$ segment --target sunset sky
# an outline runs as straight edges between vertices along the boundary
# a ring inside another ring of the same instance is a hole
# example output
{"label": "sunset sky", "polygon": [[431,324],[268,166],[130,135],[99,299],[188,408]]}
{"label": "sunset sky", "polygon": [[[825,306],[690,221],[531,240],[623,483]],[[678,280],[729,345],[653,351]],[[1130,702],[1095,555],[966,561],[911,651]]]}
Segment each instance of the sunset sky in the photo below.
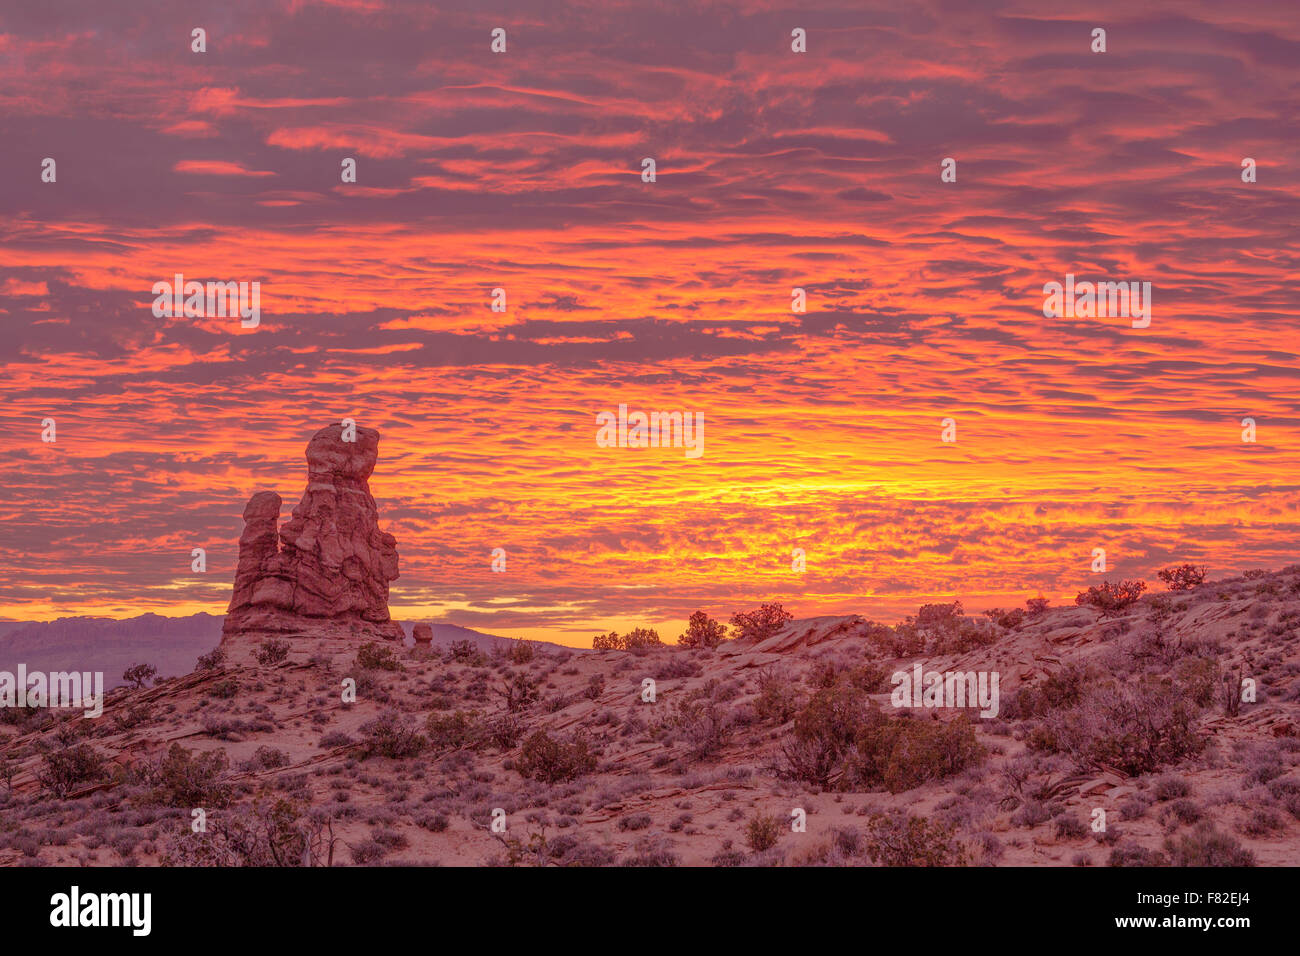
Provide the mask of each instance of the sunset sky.
{"label": "sunset sky", "polygon": [[[392,614],[586,646],[597,631],[653,625],[670,642],[697,608],[719,617],[777,599],[800,616],[850,612],[893,622],[926,601],[962,599],[970,609],[1018,603],[1039,593],[1064,602],[1092,583],[1092,548],[1107,548],[1109,578],[1144,577],[1183,559],[1208,564],[1212,576],[1300,561],[1300,10],[1295,3],[972,2],[968,0],[800,5],[594,2],[48,2],[0,11],[0,503],[0,618],[225,612],[245,502],[255,490],[278,490],[288,513],[305,486],[304,446],[316,429],[349,416],[382,434],[372,491],[402,560]],[[261,282],[260,327],[229,318],[154,318],[152,285],[174,276]],[[1042,285],[1065,278],[1151,282],[1151,327],[1120,317],[1044,318]],[[701,412],[705,450],[598,448],[596,415],[624,403],[633,410]],[[207,574],[190,572],[191,548],[207,549]],[[791,312],[791,288],[807,289],[807,313]],[[490,52],[492,28],[507,30],[507,53]],[[506,288],[508,312],[490,311],[492,288]],[[357,183],[339,181],[343,158],[356,158]],[[207,53],[191,53],[192,28],[207,30]],[[957,182],[939,181],[944,157],[957,159]],[[1107,52],[1090,52],[1093,28],[1107,29]],[[1242,183],[1242,158],[1257,160],[1258,182]],[[943,418],[956,419],[957,443],[939,440]],[[790,51],[794,27],[807,30],[807,53]],[[57,160],[57,182],[40,181],[44,157]],[[657,182],[642,182],[642,158],[656,159]],[[1257,442],[1242,442],[1242,418],[1257,421]],[[791,571],[791,549],[806,549],[806,572]],[[41,442],[44,418],[56,419],[57,443]],[[489,568],[496,547],[508,552],[506,573]]]}

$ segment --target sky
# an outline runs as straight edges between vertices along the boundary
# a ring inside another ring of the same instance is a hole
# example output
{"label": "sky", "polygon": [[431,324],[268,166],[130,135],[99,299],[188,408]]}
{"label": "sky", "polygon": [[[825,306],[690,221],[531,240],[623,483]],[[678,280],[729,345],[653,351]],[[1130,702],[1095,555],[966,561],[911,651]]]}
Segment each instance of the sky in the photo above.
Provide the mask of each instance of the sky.
{"label": "sky", "polygon": [[[815,5],[588,2],[50,2],[0,10],[0,619],[223,612],[229,600],[244,502],[259,489],[281,493],[285,518],[305,486],[304,447],[315,430],[348,416],[382,434],[372,491],[401,557],[392,615],[588,646],[594,633],[650,625],[671,642],[695,609],[721,618],[775,599],[799,616],[854,613],[891,623],[931,600],[1009,606],[1041,594],[1060,604],[1100,579],[1143,578],[1182,560],[1208,565],[1212,577],[1300,561],[1300,239],[1300,13],[1294,3],[831,2]],[[224,317],[154,316],[152,287],[180,272],[186,279],[260,282],[260,324]],[[1126,316],[1044,316],[1044,284],[1077,280],[1150,282],[1151,324],[1139,329]],[[704,451],[599,446],[597,414],[628,409],[703,415]],[[207,573],[191,571],[194,547],[206,549]],[[506,312],[491,310],[494,288],[506,289]],[[792,311],[792,289],[805,289],[806,312]],[[206,30],[206,52],[192,51],[194,27]]]}

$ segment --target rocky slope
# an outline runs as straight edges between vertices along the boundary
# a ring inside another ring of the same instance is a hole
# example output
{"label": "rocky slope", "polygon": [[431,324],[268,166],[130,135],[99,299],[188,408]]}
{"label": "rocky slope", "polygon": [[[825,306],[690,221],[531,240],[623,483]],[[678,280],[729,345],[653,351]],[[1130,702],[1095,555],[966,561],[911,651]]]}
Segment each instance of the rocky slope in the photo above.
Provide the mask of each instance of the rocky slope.
{"label": "rocky slope", "polygon": [[[11,784],[0,826],[0,860],[7,862],[239,862],[232,830],[270,833],[266,820],[293,819],[282,838],[294,859],[340,864],[389,862],[698,865],[933,863],[1080,865],[1251,860],[1263,866],[1300,864],[1300,568],[1146,597],[1109,618],[1090,607],[1053,608],[1003,627],[947,611],[931,628],[889,628],[852,617],[797,621],[760,641],[696,650],[662,646],[641,652],[433,652],[341,637],[295,637],[279,660],[261,644],[236,642],[222,665],[140,691],[116,690],[98,722],[71,718],[57,727],[42,713],[6,730],[0,751]],[[838,706],[881,714],[892,734],[905,725],[912,752],[891,751],[882,777],[862,774],[871,731],[859,728],[846,760],[819,782],[791,772],[801,735]],[[905,712],[891,704],[891,676],[920,662],[926,670],[998,673],[1000,713],[992,718],[940,708]],[[50,756],[84,745],[106,762],[56,795]],[[1223,689],[1239,687],[1238,667],[1255,690],[1234,714]],[[974,748],[929,728],[969,725]],[[209,811],[209,833],[190,832],[195,807]],[[221,750],[204,772],[197,761]],[[507,829],[493,833],[494,810]]]}

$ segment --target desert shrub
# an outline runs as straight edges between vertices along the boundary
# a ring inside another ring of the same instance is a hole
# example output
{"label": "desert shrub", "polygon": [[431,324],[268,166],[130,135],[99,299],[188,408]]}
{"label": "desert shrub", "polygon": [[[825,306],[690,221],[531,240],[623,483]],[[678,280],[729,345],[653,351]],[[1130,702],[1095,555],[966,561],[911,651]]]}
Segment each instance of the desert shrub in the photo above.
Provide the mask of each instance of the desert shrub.
{"label": "desert shrub", "polygon": [[1075,706],[1081,698],[1083,687],[1091,675],[1086,669],[1075,664],[1068,664],[1059,671],[1048,675],[1046,679],[1037,684],[1020,688],[1008,714],[1023,719],[1042,717],[1051,712]]}
{"label": "desert shrub", "polygon": [[125,711],[118,711],[113,714],[114,727],[120,731],[126,731],[141,725],[147,721],[149,716],[149,709],[144,705],[128,706]]}
{"label": "desert shrub", "polygon": [[291,761],[288,755],[279,749],[267,746],[259,746],[251,757],[240,764],[240,769],[246,771],[258,771],[282,768],[289,765]]}
{"label": "desert shrub", "polygon": [[653,677],[657,681],[694,677],[702,674],[703,670],[699,664],[684,655],[673,655],[655,670]]}
{"label": "desert shrub", "polygon": [[714,648],[727,639],[727,629],[725,625],[718,621],[711,618],[703,611],[697,611],[690,616],[687,629],[677,640],[678,645],[690,648]]}
{"label": "desert shrub", "polygon": [[358,650],[355,662],[356,666],[365,670],[377,670],[396,671],[401,669],[401,665],[391,647],[382,645],[375,642],[367,642],[362,644]]}
{"label": "desert shrub", "polygon": [[438,813],[433,813],[429,814],[422,814],[415,819],[416,824],[422,828],[435,833],[445,832],[448,828],[450,823],[449,819],[446,814]]}
{"label": "desert shrub", "polygon": [[425,746],[427,742],[424,736],[416,732],[408,719],[392,711],[385,711],[374,719],[362,725],[359,730],[362,756],[368,757],[376,755],[396,759],[403,759],[417,755]]}
{"label": "desert shrub", "polygon": [[49,709],[28,705],[22,707],[14,706],[8,706],[0,707],[0,724],[5,724],[17,727],[21,735],[41,728],[53,719]]}
{"label": "desert shrub", "polygon": [[1151,772],[1201,751],[1204,741],[1190,728],[1195,713],[1182,688],[1171,679],[1145,675],[1137,681],[1124,684],[1109,682],[1089,687],[1078,705],[1066,711],[1049,714],[1032,740],[1033,746],[1068,754],[1084,765],[1107,764],[1133,776]]}
{"label": "desert shrub", "polygon": [[584,696],[589,700],[593,701],[598,700],[605,690],[605,679],[603,675],[598,673],[592,675],[583,691]]}
{"label": "desert shrub", "polygon": [[1079,593],[1076,598],[1076,606],[1096,606],[1106,616],[1117,615],[1137,602],[1146,587],[1145,582],[1138,580],[1126,580],[1118,582],[1107,581],[1100,586],[1089,587],[1087,591]]}
{"label": "desert shrub", "polygon": [[1013,826],[1031,828],[1047,821],[1051,817],[1051,813],[1045,805],[1039,801],[1033,800],[1028,800],[1011,816],[1010,821]]}
{"label": "desert shrub", "polygon": [[468,749],[476,749],[487,741],[487,729],[478,711],[458,711],[446,715],[432,714],[426,720],[426,735],[430,746],[437,751]]}
{"label": "desert shrub", "polygon": [[349,847],[353,862],[358,865],[363,866],[373,864],[383,859],[390,850],[384,845],[372,839],[367,839]]}
{"label": "desert shrub", "polygon": [[621,636],[614,632],[607,635],[597,635],[593,640],[593,650],[616,650],[639,651],[663,645],[655,630],[644,628],[637,628],[627,634]]}
{"label": "desert shrub", "polygon": [[617,826],[620,831],[628,831],[641,830],[650,826],[652,818],[648,813],[626,815],[620,818]]}
{"label": "desert shrub", "polygon": [[993,608],[985,611],[985,616],[992,622],[1000,627],[1012,629],[1023,623],[1026,618],[1026,610],[1018,608],[1008,610],[1000,608]]}
{"label": "desert shrub", "polygon": [[1174,677],[1185,689],[1190,700],[1199,708],[1206,708],[1214,704],[1221,679],[1221,670],[1219,664],[1214,659],[1197,656],[1191,656],[1178,661],[1174,671]]}
{"label": "desert shrub", "polygon": [[727,742],[733,729],[731,715],[726,707],[718,698],[719,682],[711,679],[703,688],[696,689],[669,703],[667,725],[682,734],[690,745],[692,756],[703,759],[715,755]]}
{"label": "desert shrub", "polygon": [[901,812],[897,811],[890,814],[874,814],[869,818],[864,843],[866,854],[871,861],[886,866],[926,867],[966,865],[967,857],[965,849],[955,838],[953,827]]}
{"label": "desert shrub", "polygon": [[1202,811],[1195,801],[1188,799],[1177,799],[1167,804],[1162,810],[1160,816],[1164,822],[1172,824],[1192,824],[1200,820],[1202,816]]}
{"label": "desert shrub", "polygon": [[389,850],[400,850],[409,847],[409,839],[399,832],[390,828],[381,826],[374,828],[371,832],[371,839]]}
{"label": "desert shrub", "polygon": [[487,656],[466,639],[452,641],[447,652],[452,662],[473,666],[484,666],[488,660]]}
{"label": "desert shrub", "polygon": [[635,843],[631,854],[620,861],[619,865],[626,867],[675,867],[680,865],[680,859],[672,850],[670,842],[662,835],[651,834],[640,837]]}
{"label": "desert shrub", "polygon": [[1078,839],[1086,837],[1088,833],[1087,824],[1077,816],[1064,812],[1053,819],[1053,831],[1056,839]]}
{"label": "desert shrub", "polygon": [[863,689],[844,679],[830,687],[819,689],[795,715],[791,738],[782,746],[782,775],[824,788],[833,784],[845,790],[851,787],[884,788],[897,793],[928,781],[945,777],[978,763],[985,751],[975,740],[974,728],[965,717],[949,721],[932,721],[888,716],[874,709]]}
{"label": "desert shrub", "polygon": [[548,850],[552,860],[559,866],[592,867],[609,866],[615,862],[615,854],[607,848],[586,840],[576,834],[561,834],[549,843]]}
{"label": "desert shrub", "polygon": [[1242,666],[1239,664],[1234,675],[1231,671],[1223,673],[1221,679],[1220,694],[1224,712],[1227,716],[1234,717],[1239,715],[1242,701],[1244,676]]}
{"label": "desert shrub", "polygon": [[1223,867],[1254,866],[1256,862],[1253,853],[1245,849],[1234,836],[1217,831],[1211,823],[1206,822],[1197,826],[1193,832],[1181,834],[1177,839],[1170,838],[1165,841],[1165,850],[1169,855],[1170,865],[1184,867],[1214,866]]}
{"label": "desert shrub", "polygon": [[631,651],[661,646],[662,642],[655,630],[646,628],[636,628],[623,637],[623,649]]}
{"label": "desert shrub", "polygon": [[503,683],[499,691],[505,701],[508,712],[517,713],[524,710],[538,701],[540,694],[539,681],[531,677],[524,671],[515,671]]}
{"label": "desert shrub", "polygon": [[1152,792],[1155,798],[1160,801],[1164,801],[1187,797],[1190,793],[1190,785],[1186,779],[1173,775],[1162,775],[1153,782]]}
{"label": "desert shrub", "polygon": [[1127,841],[1114,847],[1109,854],[1107,865],[1113,867],[1162,867],[1168,865],[1168,861],[1164,854],[1139,845],[1131,841]]}
{"label": "desert shrub", "polygon": [[597,757],[590,749],[585,735],[579,733],[569,740],[555,739],[539,729],[525,740],[515,767],[522,776],[552,784],[576,779],[595,770]]}
{"label": "desert shrub", "polygon": [[745,842],[754,853],[761,853],[775,846],[783,830],[782,821],[772,815],[757,814],[748,821],[745,828]]}
{"label": "desert shrub", "polygon": [[1130,821],[1141,818],[1152,805],[1152,798],[1146,794],[1136,793],[1125,797],[1118,802],[1117,807],[1122,820]]}
{"label": "desert shrub", "polygon": [[511,642],[505,654],[506,659],[517,665],[522,665],[530,663],[536,655],[536,649],[530,642],[523,640],[517,640]]}
{"label": "desert shrub", "polygon": [[873,711],[873,717],[863,726],[855,740],[856,751],[851,760],[850,776],[857,784],[872,788],[882,786],[895,793],[911,789],[926,782],[950,776],[978,763],[986,753],[976,740],[973,725],[965,717],[944,721],[891,718]]}
{"label": "desert shrub", "polygon": [[755,709],[760,719],[782,724],[793,718],[801,703],[801,695],[787,677],[771,668],[765,668],[758,673],[758,694],[754,704]]}
{"label": "desert shrub", "polygon": [[717,852],[711,859],[712,865],[716,867],[738,867],[742,866],[746,858],[746,854],[741,850],[727,846]]}
{"label": "desert shrub", "polygon": [[224,665],[226,658],[224,650],[220,646],[209,653],[199,656],[196,667],[197,670],[209,670],[218,669]]}
{"label": "desert shrub", "polygon": [[123,674],[123,679],[136,689],[143,689],[157,675],[157,668],[151,665],[141,663],[128,667]]}
{"label": "desert shrub", "polygon": [[1259,837],[1267,836],[1284,831],[1286,827],[1284,819],[1274,810],[1267,808],[1261,808],[1253,811],[1248,818],[1242,825],[1243,832],[1250,836]]}
{"label": "desert shrub", "polygon": [[35,772],[38,782],[57,797],[61,799],[81,785],[99,780],[105,775],[105,760],[90,744],[80,743],[51,750],[43,754],[41,767]]}
{"label": "desert shrub", "polygon": [[865,694],[848,683],[840,683],[832,687],[818,690],[795,715],[791,737],[782,745],[783,775],[825,788],[841,776],[844,766],[869,715],[874,712]]}
{"label": "desert shrub", "polygon": [[1293,817],[1300,819],[1300,780],[1292,778],[1271,779],[1267,785],[1271,795],[1282,803],[1285,808]]}
{"label": "desert shrub", "polygon": [[890,672],[882,666],[871,664],[864,664],[847,668],[836,661],[827,661],[814,664],[807,681],[815,687],[828,688],[842,680],[862,691],[869,693],[879,692],[888,688]]}
{"label": "desert shrub", "polygon": [[864,845],[861,832],[853,827],[838,827],[832,831],[832,847],[844,857],[851,857],[856,856],[863,852]]}
{"label": "desert shrub", "polygon": [[187,827],[184,833],[173,838],[161,853],[161,865],[168,866],[230,867],[235,866],[271,867],[288,867],[305,865],[329,865],[333,859],[334,839],[324,831],[330,822],[306,817],[300,805],[289,799],[281,798],[271,802],[257,801],[251,806],[209,815],[205,832],[191,833]]}
{"label": "desert shrub", "polygon": [[1039,597],[1026,599],[1026,614],[1029,619],[1034,619],[1043,616],[1049,608],[1050,599]]}
{"label": "desert shrub", "polygon": [[217,681],[210,685],[209,694],[213,697],[219,699],[233,699],[239,691],[240,685],[239,681],[233,678]]}
{"label": "desert shrub", "polygon": [[1158,578],[1167,585],[1171,591],[1188,590],[1196,588],[1205,582],[1207,570],[1205,567],[1198,567],[1188,562],[1178,566],[1162,569],[1157,574]]}
{"label": "desert shrub", "polygon": [[154,773],[155,783],[151,799],[162,805],[172,807],[224,807],[231,801],[231,787],[220,780],[221,774],[229,767],[225,749],[202,752],[190,751],[174,741],[167,752],[160,760]]}
{"label": "desert shrub", "polygon": [[947,604],[929,604],[921,606],[915,616],[909,616],[895,628],[895,635],[892,648],[898,656],[910,656],[926,650],[939,654],[962,653],[979,646],[985,646],[997,640],[997,634],[991,623],[985,623],[966,617],[960,600]]}
{"label": "desert shrub", "polygon": [[517,746],[524,729],[521,719],[512,715],[502,715],[488,722],[487,727],[487,735],[489,743],[498,750],[504,752],[512,749]]}
{"label": "desert shrub", "polygon": [[780,603],[762,604],[758,610],[746,612],[735,612],[730,622],[735,631],[737,640],[757,642],[773,635],[782,629],[788,621],[793,620],[793,614],[785,610]]}
{"label": "desert shrub", "polygon": [[260,644],[255,656],[258,663],[265,666],[277,664],[287,659],[291,644],[285,640],[272,638],[264,641]]}

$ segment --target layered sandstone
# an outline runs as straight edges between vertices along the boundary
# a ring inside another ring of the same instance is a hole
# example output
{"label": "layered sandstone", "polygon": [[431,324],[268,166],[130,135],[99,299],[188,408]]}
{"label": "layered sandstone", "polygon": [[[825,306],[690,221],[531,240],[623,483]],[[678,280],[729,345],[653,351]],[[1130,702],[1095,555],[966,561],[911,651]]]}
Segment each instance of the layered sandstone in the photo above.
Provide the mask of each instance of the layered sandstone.
{"label": "layered sandstone", "polygon": [[364,638],[404,639],[400,626],[390,618],[388,607],[389,583],[399,577],[395,537],[378,529],[378,510],[367,483],[377,461],[379,433],[373,429],[335,424],[318,431],[307,446],[308,484],[289,521],[279,527],[281,497],[272,491],[254,493],[245,508],[236,578],[223,636],[253,633],[309,633],[354,634]]}

